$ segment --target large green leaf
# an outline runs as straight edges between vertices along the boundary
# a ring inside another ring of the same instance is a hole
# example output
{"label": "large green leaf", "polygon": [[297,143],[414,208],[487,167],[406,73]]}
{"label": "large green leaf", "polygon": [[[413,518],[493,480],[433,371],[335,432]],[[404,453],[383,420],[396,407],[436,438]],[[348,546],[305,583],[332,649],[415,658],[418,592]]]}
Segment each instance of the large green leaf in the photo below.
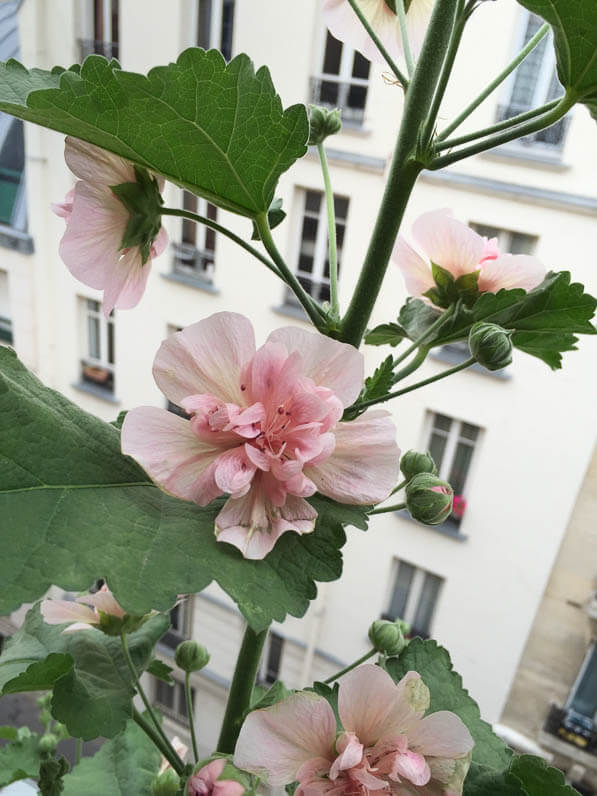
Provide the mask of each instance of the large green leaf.
{"label": "large green leaf", "polygon": [[18,731],[18,739],[0,749],[0,788],[17,780],[31,777],[37,779],[39,774],[40,758],[38,747],[40,736],[34,733],[30,733],[25,727]]}
{"label": "large green leaf", "polygon": [[509,772],[520,780],[528,796],[579,796],[578,791],[565,783],[564,774],[559,769],[548,766],[542,758],[531,755],[514,756]]}
{"label": "large green leaf", "polygon": [[[0,658],[0,685],[3,693],[53,687],[52,715],[66,725],[71,735],[88,740],[101,735],[112,737],[122,730],[132,711],[132,701],[135,691],[122,649],[120,639],[93,629],[63,634],[64,625],[50,625],[44,622],[36,605],[28,612],[22,628],[8,641]],[[138,630],[128,636],[129,650],[137,671],[143,671],[149,664],[155,644],[168,628],[169,622],[167,616],[159,615],[150,619]],[[61,658],[70,657],[71,665],[66,672],[57,670],[52,662],[58,654]],[[35,683],[31,672],[36,669],[40,681]],[[55,682],[50,682],[50,671],[56,674]]]}
{"label": "large green leaf", "polygon": [[544,18],[553,28],[559,80],[564,87],[574,89],[579,98],[588,106],[593,116],[597,119],[597,3],[593,0],[518,0],[524,7]]}
{"label": "large green leaf", "polygon": [[161,756],[159,751],[140,728],[130,719],[124,730],[113,739],[104,743],[98,752],[92,757],[83,758],[64,778],[63,796],[140,796],[151,796],[151,784],[160,767]]}
{"label": "large green leaf", "polygon": [[123,71],[116,64],[96,55],[88,56],[80,70],[28,70],[13,59],[0,66],[0,110],[93,143],[154,171],[223,207],[251,217],[269,209],[279,176],[307,151],[308,121],[304,106],[296,105],[284,111],[265,66],[256,72],[248,55],[239,55],[227,65],[219,51],[193,48],[183,52],[175,63],[153,68],[147,76]]}
{"label": "large green leaf", "polygon": [[220,507],[216,502],[205,509],[166,495],[151,484],[144,472],[129,458],[121,455],[119,431],[80,409],[59,394],[45,387],[19,362],[12,350],[0,347],[0,413],[3,429],[0,445],[0,514],[5,531],[0,566],[0,613],[8,613],[22,603],[38,599],[52,583],[69,590],[84,590],[97,578],[106,578],[121,605],[132,614],[143,614],[151,609],[166,610],[175,603],[177,594],[200,591],[215,579],[230,595],[256,631],[289,614],[301,617],[316,594],[315,581],[331,581],[339,577],[343,568],[340,549],[346,541],[342,523],[367,527],[364,507],[340,506],[324,498],[311,499],[320,514],[315,532],[306,536],[287,532],[264,561],[246,561],[235,547],[216,541],[213,522]]}

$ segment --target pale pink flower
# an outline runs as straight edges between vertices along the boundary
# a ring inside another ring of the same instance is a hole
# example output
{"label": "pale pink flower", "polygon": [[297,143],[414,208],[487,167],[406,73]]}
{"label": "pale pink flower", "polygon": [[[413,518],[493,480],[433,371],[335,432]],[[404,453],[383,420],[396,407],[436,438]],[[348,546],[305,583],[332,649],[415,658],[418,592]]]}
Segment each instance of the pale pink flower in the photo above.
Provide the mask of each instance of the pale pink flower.
{"label": "pale pink flower", "polygon": [[62,632],[69,633],[97,626],[101,623],[101,614],[122,618],[127,614],[120,606],[105,583],[97,593],[83,595],[74,601],[45,599],[41,603],[40,610],[45,621],[49,624],[62,624],[68,622],[74,622]]}
{"label": "pale pink flower", "polygon": [[[143,295],[151,266],[151,259],[160,255],[166,247],[168,235],[162,226],[152,242],[149,260],[143,264],[140,246],[122,249],[122,241],[130,216],[129,211],[111,190],[111,186],[137,181],[132,163],[94,145],[71,137],[66,137],[65,158],[68,166],[79,180],[67,195],[64,202],[51,205],[54,212],[66,220],[66,229],[60,244],[60,255],[73,276],[90,287],[104,290],[103,307],[107,318],[113,308],[126,309],[136,306]],[[163,189],[164,179],[158,176],[159,189]]]}
{"label": "pale pink flower", "polygon": [[188,783],[188,796],[232,796],[240,796],[246,791],[241,783],[234,780],[219,780],[226,763],[225,759],[215,759],[192,775]]}
{"label": "pale pink flower", "polygon": [[336,719],[327,700],[311,692],[299,692],[269,708],[250,713],[243,724],[235,750],[234,763],[237,767],[264,777],[272,787],[298,781],[296,796],[317,796],[325,793],[331,796],[367,796],[371,791],[390,792],[395,796],[409,796],[417,794],[455,796],[461,794],[474,743],[469,731],[458,716],[448,711],[439,711],[423,717],[430,704],[429,690],[415,671],[408,672],[397,685],[385,671],[375,665],[362,665],[340,679],[338,709],[344,732],[337,736]]}
{"label": "pale pink flower", "polygon": [[[347,0],[323,0],[323,16],[324,22],[335,37],[356,49],[370,60],[387,64]],[[398,18],[385,0],[359,0],[359,5],[366,19],[392,58],[397,61],[403,58],[402,38]],[[409,43],[412,55],[416,59],[421,49],[433,8],[435,0],[412,0],[406,14]]]}
{"label": "pale pink flower", "polygon": [[292,326],[272,332],[263,346],[256,351],[251,321],[238,313],[220,312],[185,329],[164,341],[156,356],[153,371],[158,386],[170,401],[183,407],[191,417],[190,422],[161,408],[141,407],[128,412],[122,428],[122,451],[136,459],[161,488],[176,496],[205,506],[222,493],[231,495],[216,518],[216,537],[239,548],[246,558],[263,559],[283,532],[311,533],[318,512],[304,499],[318,491],[345,504],[374,504],[386,498],[397,481],[399,451],[395,441],[395,429],[387,411],[368,411],[352,422],[339,422],[345,408],[358,397],[363,378],[363,357],[354,347]]}
{"label": "pale pink flower", "polygon": [[[188,746],[184,744],[178,736],[174,736],[171,742],[172,747],[181,760],[184,762],[188,751]],[[158,774],[160,774],[172,767],[170,763],[163,755],[161,761],[161,765]]]}
{"label": "pale pink flower", "polygon": [[412,226],[413,237],[424,257],[412,248],[401,235],[394,246],[392,258],[402,272],[409,294],[422,297],[428,290],[435,288],[431,267],[431,262],[446,270],[455,278],[479,271],[478,288],[480,292],[496,292],[503,288],[508,289],[521,288],[528,291],[538,285],[545,277],[545,268],[537,258],[528,255],[500,253],[496,238],[488,239],[454,218],[450,210],[442,209],[423,213]]}

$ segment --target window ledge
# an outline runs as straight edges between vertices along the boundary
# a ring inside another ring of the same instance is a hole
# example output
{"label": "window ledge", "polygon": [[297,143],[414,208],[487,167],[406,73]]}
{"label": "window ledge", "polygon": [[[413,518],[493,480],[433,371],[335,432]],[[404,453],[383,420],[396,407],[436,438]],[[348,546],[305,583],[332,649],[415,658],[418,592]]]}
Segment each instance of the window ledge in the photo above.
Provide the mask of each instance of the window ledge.
{"label": "window ledge", "polygon": [[540,146],[524,146],[514,143],[502,145],[482,154],[482,156],[489,159],[515,161],[524,166],[539,168],[547,168],[554,171],[562,172],[570,170],[571,165],[562,161],[562,151],[555,149],[552,153]]}
{"label": "window ledge", "polygon": [[24,254],[34,254],[34,242],[32,237],[27,233],[13,228],[7,225],[0,224],[0,246],[9,249],[20,252]]}
{"label": "window ledge", "polygon": [[469,537],[461,532],[457,523],[449,519],[439,525],[428,525],[420,522],[414,519],[407,510],[403,509],[394,513],[395,515],[407,520],[408,520],[418,526],[451,538],[459,542],[463,542],[467,541]]}
{"label": "window ledge", "polygon": [[[435,359],[454,365],[462,364],[468,357],[468,352],[461,354],[443,346],[430,351],[430,356]],[[512,373],[506,368],[495,371],[488,370],[478,363],[475,363],[465,370],[473,371],[499,380],[507,381],[513,378]]]}
{"label": "window ledge", "polygon": [[307,315],[302,306],[284,302],[282,305],[272,307],[272,311],[277,314],[306,322],[309,320]]}
{"label": "window ledge", "polygon": [[215,295],[221,292],[210,282],[198,276],[186,275],[172,271],[167,273],[161,273],[160,276],[166,280],[176,282]]}
{"label": "window ledge", "polygon": [[78,391],[86,393],[112,404],[120,405],[120,400],[111,393],[101,388],[85,382],[79,382],[71,383],[71,387]]}

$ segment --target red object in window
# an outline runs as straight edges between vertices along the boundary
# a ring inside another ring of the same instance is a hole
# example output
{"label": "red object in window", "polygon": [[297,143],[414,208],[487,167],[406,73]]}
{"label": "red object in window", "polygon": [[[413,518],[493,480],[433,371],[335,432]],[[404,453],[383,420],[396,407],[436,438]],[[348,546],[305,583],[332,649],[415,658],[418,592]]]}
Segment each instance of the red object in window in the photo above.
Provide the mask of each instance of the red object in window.
{"label": "red object in window", "polygon": [[465,512],[467,503],[465,498],[461,495],[454,495],[453,501],[452,514],[455,518],[460,519],[462,518]]}

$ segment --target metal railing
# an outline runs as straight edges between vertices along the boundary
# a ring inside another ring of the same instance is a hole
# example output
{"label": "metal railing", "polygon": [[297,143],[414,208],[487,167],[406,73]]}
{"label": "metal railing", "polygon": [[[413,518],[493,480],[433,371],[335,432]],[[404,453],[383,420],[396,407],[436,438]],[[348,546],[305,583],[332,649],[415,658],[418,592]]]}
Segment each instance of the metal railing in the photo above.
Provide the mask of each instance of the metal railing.
{"label": "metal railing", "polygon": [[[536,146],[544,148],[551,151],[560,151],[563,147],[565,138],[569,122],[569,118],[565,117],[546,129],[518,139],[517,142],[525,146]],[[514,117],[529,110],[529,108],[513,104],[499,105],[497,109],[496,121],[503,121]]]}
{"label": "metal railing", "polygon": [[80,61],[84,60],[89,54],[97,54],[102,55],[109,60],[113,58],[118,59],[119,57],[119,42],[88,39],[79,39]]}
{"label": "metal railing", "polygon": [[341,81],[338,76],[330,75],[321,75],[310,79],[310,102],[332,109],[337,108],[341,109],[343,123],[359,127],[363,124],[365,116],[365,108],[368,85],[368,80],[356,78],[349,82]]}
{"label": "metal railing", "polygon": [[552,704],[550,708],[543,727],[543,731],[591,754],[597,755],[597,727],[591,719],[571,709]]}

